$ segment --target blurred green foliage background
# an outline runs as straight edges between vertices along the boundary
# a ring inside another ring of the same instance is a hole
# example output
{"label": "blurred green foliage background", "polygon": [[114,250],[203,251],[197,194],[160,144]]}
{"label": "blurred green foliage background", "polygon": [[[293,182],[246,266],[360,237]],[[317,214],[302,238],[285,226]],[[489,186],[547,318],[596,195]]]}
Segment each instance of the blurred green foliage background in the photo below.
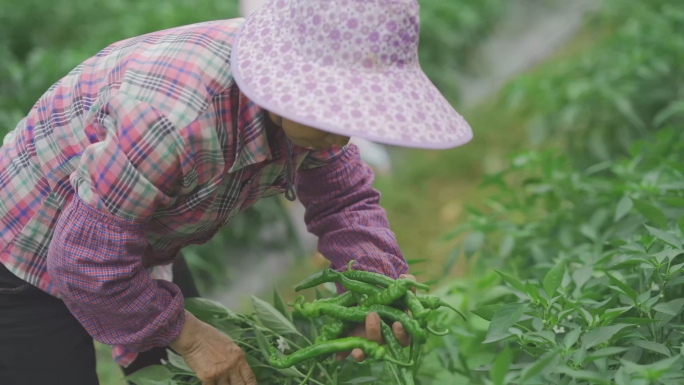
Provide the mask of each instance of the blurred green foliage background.
{"label": "blurred green foliage background", "polygon": [[[602,284],[570,286],[569,281],[583,265],[592,265],[591,276],[601,283],[608,269],[636,288],[646,290],[645,283],[660,285],[649,266],[598,261],[597,256],[620,247],[616,237],[659,245],[642,227],[649,222],[627,199],[663,208],[668,222],[661,229],[681,238],[681,231],[675,223],[682,211],[662,204],[662,198],[683,198],[681,146],[676,146],[684,119],[684,3],[679,0],[599,0],[600,10],[587,19],[577,37],[548,60],[509,82],[502,92],[464,114],[475,129],[475,141],[462,148],[440,152],[392,149],[395,173],[376,179],[395,234],[408,258],[425,258],[429,261],[412,270],[422,280],[438,281],[443,296],[466,311],[488,306],[492,317],[472,316],[464,326],[451,319],[442,320],[453,333],[447,342],[434,342],[435,354],[427,357],[420,384],[468,383],[477,384],[529,383],[590,384],[603,382],[567,374],[566,365],[602,376],[615,376],[623,356],[584,361],[576,357],[543,361],[556,345],[547,341],[527,350],[532,335],[483,345],[495,311],[524,297],[504,286],[492,268],[510,272],[534,287],[560,259],[569,259],[573,270],[565,275],[565,286],[581,299],[592,298],[593,292],[609,299],[604,306],[617,306],[625,297]],[[206,20],[237,17],[237,1],[144,0],[78,1],[0,0],[0,136],[11,130],[46,89],[82,61],[115,41],[152,31]],[[457,74],[482,74],[476,51],[508,16],[512,0],[422,0],[421,64],[431,79],[457,106],[463,97]],[[226,255],[240,255],[240,250],[275,250],[300,257],[303,252],[281,200],[265,200],[240,216],[208,244],[189,250],[189,261],[203,292],[227,285],[232,260]],[[672,354],[679,340],[659,341],[641,329],[613,343],[633,349],[633,338],[660,344]],[[117,371],[101,347],[101,378],[104,385],[121,383]],[[321,266],[315,261],[286,274],[281,287],[286,298],[292,281]],[[659,361],[660,356],[641,350],[626,358],[644,365]],[[277,223],[278,236],[265,243],[260,231]],[[597,325],[567,322],[563,326],[584,333]],[[669,383],[657,379],[642,383],[636,368],[625,375],[638,384]],[[671,299],[682,293],[682,282],[677,282],[664,295]],[[671,322],[682,324],[681,308]],[[544,0],[526,0],[535,7]],[[628,319],[646,315],[625,313]],[[620,200],[620,219],[614,213]],[[662,324],[663,330],[678,329]]]}

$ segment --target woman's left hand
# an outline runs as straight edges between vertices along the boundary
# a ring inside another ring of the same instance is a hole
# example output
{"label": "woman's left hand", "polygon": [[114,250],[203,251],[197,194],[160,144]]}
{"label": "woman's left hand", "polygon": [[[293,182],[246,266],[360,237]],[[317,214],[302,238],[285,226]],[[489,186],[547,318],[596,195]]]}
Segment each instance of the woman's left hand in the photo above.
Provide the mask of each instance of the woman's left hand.
{"label": "woman's left hand", "polygon": [[[381,324],[382,320],[378,314],[371,312],[367,316],[364,324],[359,324],[351,331],[349,335],[355,337],[361,337],[380,344],[384,344],[384,340],[381,333]],[[406,332],[401,323],[397,322],[393,322],[392,329],[396,338],[403,347],[408,346],[411,342],[411,336]],[[361,362],[365,360],[364,352],[360,349],[355,349],[350,352],[342,352],[337,354],[337,359],[342,360],[351,354],[352,358],[357,362]],[[416,278],[412,275],[408,274],[404,274],[399,277],[416,281]],[[415,292],[415,287],[410,289]]]}

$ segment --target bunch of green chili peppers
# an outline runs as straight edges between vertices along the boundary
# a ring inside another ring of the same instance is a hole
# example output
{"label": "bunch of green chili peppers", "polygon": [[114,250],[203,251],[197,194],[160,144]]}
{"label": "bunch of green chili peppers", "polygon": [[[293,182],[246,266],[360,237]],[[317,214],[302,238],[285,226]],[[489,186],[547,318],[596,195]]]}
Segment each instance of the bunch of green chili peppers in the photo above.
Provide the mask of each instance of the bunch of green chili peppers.
{"label": "bunch of green chili peppers", "polygon": [[[340,272],[330,269],[326,269],[301,283],[294,290],[299,291],[330,282],[338,284],[347,290],[337,297],[305,303],[303,296],[298,297],[291,305],[300,315],[310,318],[317,318],[325,315],[335,319],[334,323],[323,326],[314,344],[279,359],[276,349],[271,347],[270,365],[277,368],[287,368],[307,360],[326,358],[335,353],[361,349],[367,357],[364,364],[376,361],[385,361],[397,365],[402,383],[406,385],[413,385],[417,363],[428,333],[445,336],[448,332],[436,332],[427,323],[427,316],[441,307],[450,308],[464,318],[463,314],[437,297],[427,295],[415,294],[412,289],[429,290],[429,286],[407,279],[393,279],[376,273],[352,270],[352,260],[346,271]],[[382,319],[381,330],[385,342],[384,346],[360,337],[340,337],[347,333],[355,323],[363,323],[370,312],[376,312]],[[394,322],[399,322],[411,336],[410,352],[407,359],[404,349],[394,335],[390,326]]]}

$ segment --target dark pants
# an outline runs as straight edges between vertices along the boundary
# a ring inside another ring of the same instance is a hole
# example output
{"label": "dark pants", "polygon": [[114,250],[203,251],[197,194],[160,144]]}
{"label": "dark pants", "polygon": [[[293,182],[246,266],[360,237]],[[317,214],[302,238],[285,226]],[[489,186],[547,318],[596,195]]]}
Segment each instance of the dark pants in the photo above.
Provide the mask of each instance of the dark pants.
{"label": "dark pants", "polygon": [[[0,263],[0,385],[97,385],[95,352],[92,338],[72,315],[62,301],[45,293],[15,276]],[[200,296],[184,260],[180,254],[173,266],[174,281],[180,288],[186,298]],[[166,357],[166,348],[155,348],[140,354],[134,363],[124,370],[125,375],[147,366],[158,364]]]}

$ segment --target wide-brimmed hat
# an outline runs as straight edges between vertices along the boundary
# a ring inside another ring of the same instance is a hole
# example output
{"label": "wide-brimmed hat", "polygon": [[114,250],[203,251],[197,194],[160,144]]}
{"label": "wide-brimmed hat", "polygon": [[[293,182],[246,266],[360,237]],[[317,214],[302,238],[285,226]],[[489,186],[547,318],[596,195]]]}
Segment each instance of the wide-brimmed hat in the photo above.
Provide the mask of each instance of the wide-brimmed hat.
{"label": "wide-brimmed hat", "polygon": [[467,143],[472,137],[471,127],[454,109],[422,71],[418,59],[418,48],[420,24],[419,6],[416,0],[271,0],[245,20],[233,48],[231,63],[234,79],[242,92],[259,106],[287,119],[332,133],[358,137],[381,143],[416,148],[451,148]]}

